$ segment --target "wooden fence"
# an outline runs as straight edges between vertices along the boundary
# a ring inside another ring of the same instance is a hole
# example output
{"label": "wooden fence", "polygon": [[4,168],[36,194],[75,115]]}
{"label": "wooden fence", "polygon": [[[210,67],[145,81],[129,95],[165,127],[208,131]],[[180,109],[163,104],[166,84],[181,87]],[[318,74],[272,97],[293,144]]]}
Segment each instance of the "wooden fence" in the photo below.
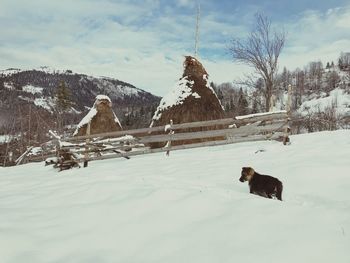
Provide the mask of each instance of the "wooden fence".
{"label": "wooden fence", "polygon": [[[62,138],[57,137],[42,147],[44,149],[37,154],[26,153],[17,163],[38,161],[42,161],[49,157],[59,157],[68,154],[72,157],[64,162],[72,162],[76,163],[122,157],[126,158],[137,155],[160,152],[166,152],[183,149],[187,149],[207,146],[220,145],[249,141],[268,140],[282,140],[285,144],[288,140],[289,130],[289,119],[286,111],[263,113],[216,120],[176,124],[147,128],[105,133],[74,137]],[[198,139],[204,138],[223,138],[225,139],[207,141],[195,143],[171,146],[171,142],[178,141]],[[150,143],[160,143],[164,142],[164,147],[153,149],[149,147]],[[186,132],[180,130],[195,128],[203,129],[202,131]],[[212,130],[204,130],[208,127],[214,127],[224,127],[224,128]]]}

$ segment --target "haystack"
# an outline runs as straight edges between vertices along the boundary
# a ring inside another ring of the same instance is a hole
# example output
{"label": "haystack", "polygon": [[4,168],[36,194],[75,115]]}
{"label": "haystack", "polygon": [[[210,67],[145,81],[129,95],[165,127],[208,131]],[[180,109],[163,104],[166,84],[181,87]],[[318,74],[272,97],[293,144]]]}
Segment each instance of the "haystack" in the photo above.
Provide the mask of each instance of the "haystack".
{"label": "haystack", "polygon": [[[184,71],[182,76],[170,94],[163,97],[152,119],[151,127],[166,125],[172,120],[173,124],[220,119],[224,117],[224,110],[215,92],[210,85],[208,74],[202,64],[196,59],[196,58],[186,55],[184,63]],[[225,138],[209,138],[205,139],[199,139],[173,142],[172,145],[184,144]],[[219,127],[213,127],[195,128],[191,129],[177,130],[176,133],[194,131],[199,131],[216,129]],[[164,143],[151,145],[154,147],[160,147],[164,146]]]}
{"label": "haystack", "polygon": [[90,134],[96,134],[108,132],[118,131],[123,130],[119,120],[115,114],[112,109],[112,103],[109,97],[104,95],[98,95],[94,104],[87,115],[81,120],[76,129],[73,136],[80,136],[87,135],[87,127],[90,122]]}

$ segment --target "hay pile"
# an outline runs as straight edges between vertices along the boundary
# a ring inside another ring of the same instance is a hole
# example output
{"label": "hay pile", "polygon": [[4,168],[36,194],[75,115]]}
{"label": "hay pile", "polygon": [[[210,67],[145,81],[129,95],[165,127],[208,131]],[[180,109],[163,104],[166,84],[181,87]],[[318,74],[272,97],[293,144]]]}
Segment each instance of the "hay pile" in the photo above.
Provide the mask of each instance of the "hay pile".
{"label": "hay pile", "polygon": [[[186,55],[184,63],[184,73],[174,88],[172,92],[165,96],[161,101],[152,119],[151,127],[159,126],[169,124],[171,119],[175,125],[176,124],[190,122],[211,120],[224,118],[224,110],[215,92],[210,85],[208,78],[208,74],[200,62],[196,58]],[[219,128],[214,126],[215,127],[210,127],[187,129],[175,131],[176,133],[194,131],[212,130]],[[199,139],[173,142],[172,145],[176,145],[213,140],[213,138],[209,139]],[[165,143],[160,143],[158,144],[153,144],[152,147],[163,147]],[[223,138],[214,138],[215,139],[225,139]]]}
{"label": "hay pile", "polygon": [[108,132],[118,131],[122,130],[121,124],[112,109],[112,103],[109,97],[104,95],[98,95],[94,104],[87,115],[81,120],[77,127],[77,128],[73,134],[73,136],[82,136],[87,134],[87,129],[89,121],[90,123],[90,134],[96,134]]}

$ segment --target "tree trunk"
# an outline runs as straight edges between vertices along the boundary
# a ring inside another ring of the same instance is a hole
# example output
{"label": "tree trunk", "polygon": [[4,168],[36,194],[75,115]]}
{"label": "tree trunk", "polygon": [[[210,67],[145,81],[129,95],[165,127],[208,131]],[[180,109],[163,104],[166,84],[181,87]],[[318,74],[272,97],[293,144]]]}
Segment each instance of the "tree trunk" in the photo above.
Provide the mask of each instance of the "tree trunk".
{"label": "tree trunk", "polygon": [[266,112],[270,111],[271,104],[271,100],[272,94],[273,84],[272,80],[268,79],[265,82],[266,89],[265,98],[265,110]]}

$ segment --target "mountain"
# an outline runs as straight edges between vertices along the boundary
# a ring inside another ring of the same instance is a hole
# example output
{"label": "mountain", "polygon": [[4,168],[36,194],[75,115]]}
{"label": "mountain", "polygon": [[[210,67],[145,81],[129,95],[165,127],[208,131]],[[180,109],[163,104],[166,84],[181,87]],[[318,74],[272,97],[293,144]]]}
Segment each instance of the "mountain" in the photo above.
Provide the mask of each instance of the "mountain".
{"label": "mountain", "polygon": [[[57,105],[55,99],[58,85],[63,81],[68,89],[69,98],[73,106],[67,112],[70,116],[67,124],[74,124],[93,104],[97,95],[101,94],[109,96],[113,105],[113,109],[120,117],[122,121],[131,113],[140,112],[144,114],[151,111],[159,103],[160,98],[146,91],[139,89],[128,83],[115,79],[104,77],[95,77],[82,74],[74,73],[70,70],[62,71],[52,70],[43,66],[43,68],[30,70],[9,69],[0,71],[0,130],[11,125],[14,116],[21,117],[27,113],[30,105],[32,111],[36,111],[48,121],[54,116],[57,109]],[[150,121],[145,120],[148,125]]]}

